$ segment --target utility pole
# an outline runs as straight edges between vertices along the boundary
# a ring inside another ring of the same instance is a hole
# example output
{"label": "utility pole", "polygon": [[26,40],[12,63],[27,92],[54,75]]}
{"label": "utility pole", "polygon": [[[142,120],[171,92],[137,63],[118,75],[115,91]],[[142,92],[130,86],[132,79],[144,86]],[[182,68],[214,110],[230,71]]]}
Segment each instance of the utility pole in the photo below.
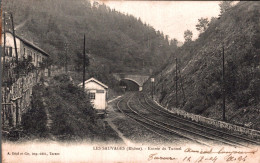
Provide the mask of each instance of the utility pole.
{"label": "utility pole", "polygon": [[25,59],[25,55],[26,51],[25,53],[25,47],[24,49],[23,58],[23,62]]}
{"label": "utility pole", "polygon": [[4,124],[7,119],[7,112],[9,105],[8,108],[6,104],[7,102],[7,83],[5,83],[4,96],[4,101],[5,105],[1,105],[3,106],[3,115],[2,119],[3,123],[1,124]]}
{"label": "utility pole", "polygon": [[66,58],[65,63],[65,69],[67,75],[68,72],[68,64],[67,66],[68,62],[67,52],[66,50],[66,54],[65,58],[66,56],[65,60]]}
{"label": "utility pole", "polygon": [[149,39],[150,39],[148,34],[147,48],[149,48],[149,43],[150,45]]}
{"label": "utility pole", "polygon": [[67,66],[68,62],[67,49],[67,43],[65,49],[66,50],[65,55],[65,69],[66,75],[68,72],[68,64]]}
{"label": "utility pole", "polygon": [[[16,41],[15,35],[14,24],[12,13],[10,13],[10,16],[12,24],[13,35],[14,41],[15,50],[16,60],[16,64],[17,68],[16,66],[17,79],[19,79],[19,74],[18,63],[19,65],[18,59],[18,55]],[[16,102],[16,125],[20,124],[19,123],[19,111],[18,100],[16,100],[15,104]]]}
{"label": "utility pole", "polygon": [[154,78],[151,78],[151,83],[152,91],[151,89],[152,99],[155,99],[153,98],[154,96]]}
{"label": "utility pole", "polygon": [[85,91],[85,69],[86,65],[84,64],[86,64],[85,59],[86,61],[85,52],[85,33],[84,36],[84,40],[83,53],[83,91]]}
{"label": "utility pole", "polygon": [[175,89],[176,93],[176,107],[178,107],[178,94],[177,90],[178,92],[177,88],[178,84],[177,83],[177,58],[175,58],[176,64],[176,68],[175,77],[176,91]]}
{"label": "utility pole", "polygon": [[185,102],[186,102],[185,93],[184,91],[182,78],[180,70],[179,71],[180,81],[180,85],[182,90],[183,96],[183,106]]}
{"label": "utility pole", "polygon": [[[16,58],[16,63],[18,67],[18,55],[16,41],[16,37],[15,39],[16,35],[15,37],[14,23],[12,13],[10,13],[11,20],[12,24],[13,35],[14,41],[15,50]],[[17,67],[17,80],[19,77],[19,70]]]}
{"label": "utility pole", "polygon": [[144,70],[144,59],[142,59],[142,70]]}
{"label": "utility pole", "polygon": [[[3,64],[2,71],[2,75],[3,81],[2,79],[2,84],[3,86],[3,82],[6,80],[4,80],[5,72],[5,45],[6,41],[5,28],[5,13],[3,14],[4,22],[4,28],[3,26],[4,34],[4,40],[3,55]],[[3,125],[5,121],[6,109],[6,105],[2,105],[3,109],[2,107],[3,111],[2,122],[2,126]],[[1,95],[5,97],[4,98],[2,102],[3,103],[7,104],[6,103],[6,84],[5,87],[4,95]]]}
{"label": "utility pole", "polygon": [[223,80],[222,83],[223,81],[222,86],[222,91],[223,105],[223,121],[226,121],[225,114],[225,95],[226,97],[225,92],[225,67],[224,62],[225,64],[224,49],[224,43],[222,43],[222,58],[223,64],[222,62],[223,69],[222,67],[223,72],[222,70],[222,76]]}
{"label": "utility pole", "polygon": [[162,71],[161,74],[162,86],[161,87],[163,93],[164,87],[164,83],[162,77]]}
{"label": "utility pole", "polygon": [[5,70],[6,72],[5,67],[6,69],[5,64],[6,48],[6,21],[5,12],[3,13],[4,21],[4,26],[3,28],[4,32],[3,30],[4,34],[4,40],[3,55],[3,69],[2,74],[3,80],[1,81],[6,83],[4,83],[5,87],[4,96],[4,101],[5,105],[1,105],[3,106],[3,123],[4,125],[6,118],[7,120],[7,112],[9,105],[8,108],[6,104],[7,102],[7,82],[5,82],[5,73],[6,75]]}
{"label": "utility pole", "polygon": [[5,74],[5,57],[6,53],[5,55],[6,43],[6,32],[5,28],[6,22],[5,17],[5,13],[3,14],[4,20],[4,28],[3,26],[4,34],[4,40],[3,55],[3,68],[2,75],[3,79],[2,82],[6,81],[4,80]]}
{"label": "utility pole", "polygon": [[153,90],[152,88],[153,96],[152,98],[154,99],[154,93],[155,95],[154,87],[154,83],[153,81],[152,86]]}

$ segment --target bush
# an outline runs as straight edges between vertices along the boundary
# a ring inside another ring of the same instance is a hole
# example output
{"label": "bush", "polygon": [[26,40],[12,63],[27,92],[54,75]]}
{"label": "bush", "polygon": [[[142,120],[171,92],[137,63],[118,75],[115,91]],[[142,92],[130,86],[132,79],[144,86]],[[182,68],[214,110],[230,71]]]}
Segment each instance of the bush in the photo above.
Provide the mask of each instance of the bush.
{"label": "bush", "polygon": [[260,83],[260,79],[254,79],[253,81],[252,79],[249,85],[249,90],[252,97],[254,98],[255,102],[255,103],[259,103],[260,91],[260,85],[259,87]]}
{"label": "bush", "polygon": [[47,99],[48,107],[50,113],[53,121],[51,131],[51,133],[61,140],[66,140],[85,139],[93,136],[95,130],[99,130],[96,123],[97,116],[96,112],[90,103],[86,95],[81,88],[73,85],[69,79],[68,75],[60,75],[55,77],[55,85],[48,88]]}
{"label": "bush", "polygon": [[23,113],[21,124],[24,130],[24,134],[29,135],[27,136],[45,137],[47,136],[48,130],[46,125],[47,123],[47,117],[42,100],[41,93],[41,87],[38,85],[37,85],[33,87],[32,101],[31,103],[32,105],[30,110],[24,114]]}
{"label": "bush", "polygon": [[161,97],[159,101],[161,103],[167,94],[167,91],[163,90],[161,93]]}
{"label": "bush", "polygon": [[243,107],[248,106],[248,104],[250,97],[250,92],[247,90],[239,92],[238,91],[236,97],[235,102],[238,108],[239,107]]}

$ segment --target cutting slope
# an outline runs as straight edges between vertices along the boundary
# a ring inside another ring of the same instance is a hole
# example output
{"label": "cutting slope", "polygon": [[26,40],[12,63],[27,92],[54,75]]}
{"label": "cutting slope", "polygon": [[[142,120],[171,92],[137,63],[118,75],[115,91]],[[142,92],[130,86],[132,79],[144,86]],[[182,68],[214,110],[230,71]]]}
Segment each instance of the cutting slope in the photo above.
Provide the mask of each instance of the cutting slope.
{"label": "cutting slope", "polygon": [[[167,64],[164,69],[158,71],[155,75],[156,80],[155,85],[155,92],[160,102],[164,105],[170,107],[176,107],[175,74],[176,69],[175,57],[178,58],[178,102],[178,106],[190,112],[218,119],[222,119],[222,54],[222,42],[224,46],[225,62],[225,76],[226,80],[225,84],[227,109],[226,108],[227,120],[236,123],[243,120],[243,124],[250,122],[253,123],[252,127],[257,128],[259,125],[259,104],[260,82],[260,69],[259,64],[260,58],[259,54],[260,50],[260,19],[259,15],[260,5],[258,2],[241,2],[223,14],[220,18],[215,21],[210,23],[209,27],[196,41],[186,44],[175,52],[175,56]],[[148,81],[144,87],[149,92],[151,87]]]}

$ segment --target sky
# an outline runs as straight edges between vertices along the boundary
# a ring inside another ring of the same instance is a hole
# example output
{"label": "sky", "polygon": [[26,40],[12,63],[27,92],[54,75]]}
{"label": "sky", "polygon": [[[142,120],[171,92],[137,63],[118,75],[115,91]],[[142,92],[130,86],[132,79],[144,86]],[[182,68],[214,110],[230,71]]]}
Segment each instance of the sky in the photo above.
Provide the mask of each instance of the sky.
{"label": "sky", "polygon": [[196,29],[196,24],[198,23],[198,19],[202,17],[206,18],[211,19],[211,17],[218,17],[220,12],[219,7],[219,1],[98,1],[99,3],[103,3],[111,8],[126,14],[127,13],[141,19],[144,22],[153,26],[157,30],[161,31],[171,39],[175,38],[179,41],[184,42],[184,31],[188,29],[193,32],[193,40],[197,38],[199,33]]}

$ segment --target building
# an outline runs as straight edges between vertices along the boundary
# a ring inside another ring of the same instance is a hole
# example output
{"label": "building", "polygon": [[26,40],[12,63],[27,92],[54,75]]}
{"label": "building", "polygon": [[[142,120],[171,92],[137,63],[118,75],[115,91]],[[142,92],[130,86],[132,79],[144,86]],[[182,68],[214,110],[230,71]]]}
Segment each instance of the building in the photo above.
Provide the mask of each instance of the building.
{"label": "building", "polygon": [[[21,37],[16,35],[16,43],[18,58],[18,60],[22,60],[24,58],[28,59],[30,55],[31,59],[32,57],[32,62],[35,67],[39,67],[41,62],[45,61],[43,60],[49,57],[49,54],[31,42]],[[5,32],[5,55],[5,62],[7,62],[13,59],[15,59],[16,56],[15,49],[13,34],[10,32]],[[2,41],[4,41],[4,33],[2,33]],[[4,43],[2,43],[2,46],[4,46]]]}
{"label": "building", "polygon": [[[40,48],[32,43],[16,35],[15,38],[16,46],[15,50],[14,35],[10,32],[4,32],[1,37],[3,41],[1,45],[5,47],[4,50],[4,54],[1,55],[2,77],[2,85],[1,89],[2,95],[2,107],[1,111],[2,119],[2,124],[12,126],[20,125],[22,120],[22,115],[33,107],[31,102],[32,96],[33,87],[43,79],[45,75],[46,67],[40,64],[50,56]],[[19,62],[29,58],[32,64],[28,64],[28,62]],[[17,69],[17,59],[18,56],[18,64],[21,63],[19,69]],[[16,51],[17,49],[17,57],[16,56]]]}
{"label": "building", "polygon": [[[99,111],[105,111],[105,110],[107,106],[108,90],[108,86],[107,86],[94,78],[91,78],[85,81],[85,90],[87,93],[91,103],[93,104],[93,107]],[[81,87],[82,87],[82,83],[78,85]]]}

